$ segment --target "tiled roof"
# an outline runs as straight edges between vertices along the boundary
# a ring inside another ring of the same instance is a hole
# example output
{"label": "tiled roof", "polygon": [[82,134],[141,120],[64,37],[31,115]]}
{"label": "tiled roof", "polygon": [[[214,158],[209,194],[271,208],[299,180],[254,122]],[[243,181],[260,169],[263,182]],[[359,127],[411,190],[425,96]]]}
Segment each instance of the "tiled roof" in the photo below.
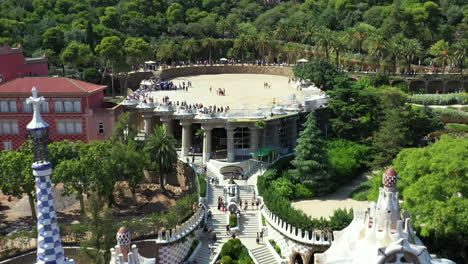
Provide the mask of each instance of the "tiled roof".
{"label": "tiled roof", "polygon": [[98,85],[78,80],[62,77],[26,77],[24,78],[18,78],[4,84],[0,85],[0,95],[11,94],[30,94],[32,87],[37,87],[39,94],[88,94],[107,88],[103,85]]}

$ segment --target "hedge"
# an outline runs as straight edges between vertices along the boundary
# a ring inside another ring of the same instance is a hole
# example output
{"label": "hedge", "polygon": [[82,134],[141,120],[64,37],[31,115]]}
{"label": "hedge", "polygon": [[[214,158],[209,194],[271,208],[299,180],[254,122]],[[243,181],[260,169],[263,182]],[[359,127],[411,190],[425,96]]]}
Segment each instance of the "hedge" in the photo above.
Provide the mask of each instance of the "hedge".
{"label": "hedge", "polygon": [[468,124],[468,113],[452,109],[444,108],[431,108],[436,115],[439,116],[443,123],[455,123]]}
{"label": "hedge", "polygon": [[270,166],[263,176],[258,177],[257,185],[260,195],[263,196],[264,203],[272,213],[296,227],[306,230],[313,230],[315,229],[332,231],[333,230],[340,230],[347,226],[352,220],[352,211],[342,210],[337,210],[332,217],[328,220],[324,218],[316,219],[318,218],[311,218],[301,211],[293,208],[290,200],[280,195],[276,192],[272,192],[270,184],[272,179],[277,178],[286,170],[290,167],[289,163],[294,158],[290,156],[285,158],[281,159]]}
{"label": "hedge", "polygon": [[453,93],[451,94],[415,94],[409,97],[409,102],[412,103],[424,105],[449,105],[464,104],[468,104],[468,94],[464,93]]}

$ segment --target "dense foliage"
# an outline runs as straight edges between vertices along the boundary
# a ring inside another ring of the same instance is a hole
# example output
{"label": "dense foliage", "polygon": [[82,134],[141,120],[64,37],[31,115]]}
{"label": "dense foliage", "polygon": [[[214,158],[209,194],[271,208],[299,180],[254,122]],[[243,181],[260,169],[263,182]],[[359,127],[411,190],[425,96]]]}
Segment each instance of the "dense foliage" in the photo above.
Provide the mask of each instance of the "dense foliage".
{"label": "dense foliage", "polygon": [[250,257],[247,248],[241,243],[240,239],[231,239],[224,243],[219,256],[221,260],[221,264],[236,264],[234,263],[243,264],[253,264],[254,262]]}
{"label": "dense foliage", "polygon": [[47,55],[50,63],[61,68],[64,64],[72,68],[95,67],[118,69],[127,64],[126,68],[141,62],[146,58],[151,57],[163,62],[209,60],[221,57],[253,60],[257,59],[270,62],[295,62],[301,55],[316,54],[348,68],[362,69],[370,63],[375,68],[382,66],[391,71],[395,71],[397,66],[409,70],[412,63],[426,65],[434,64],[444,70],[453,63],[458,68],[463,67],[466,61],[468,15],[466,1],[456,0],[415,1],[411,0],[357,1],[353,0],[337,1],[316,0],[282,2],[273,6],[267,1],[243,0],[239,1],[217,0],[192,1],[90,0],[77,1],[65,0],[27,0],[21,1],[5,0],[0,3],[0,44],[20,44],[24,46],[28,55]]}
{"label": "dense foliage", "polygon": [[415,94],[409,97],[409,102],[417,104],[426,105],[447,105],[468,104],[468,94],[464,93],[456,93],[452,94]]}
{"label": "dense foliage", "polygon": [[347,226],[352,221],[352,211],[340,210],[335,211],[333,216],[328,220],[323,218],[317,219],[312,219],[299,210],[294,209],[291,205],[291,200],[289,200],[295,196],[289,197],[284,195],[280,188],[276,187],[275,184],[278,180],[283,181],[285,173],[292,167],[290,163],[294,156],[290,156],[279,160],[271,165],[264,175],[258,178],[257,186],[260,194],[263,196],[264,202],[268,209],[285,221],[292,225],[305,230],[312,230],[316,229],[327,230],[340,230]]}
{"label": "dense foliage", "polygon": [[[393,166],[398,174],[398,182],[397,186],[404,200],[403,207],[411,213],[413,224],[425,243],[429,247],[431,252],[436,252],[459,263],[465,263],[468,258],[466,254],[468,246],[466,239],[468,227],[466,220],[468,216],[468,201],[467,196],[468,184],[468,140],[443,136],[440,140],[425,148],[411,148],[403,149],[393,161]],[[382,184],[382,172],[379,172],[372,180],[365,183],[353,197],[362,200],[368,199],[376,201],[378,197],[378,191]]]}
{"label": "dense foliage", "polygon": [[466,112],[461,111],[453,109],[443,108],[433,108],[433,112],[438,116],[439,116],[441,120],[445,123],[457,123],[468,124],[468,113]]}

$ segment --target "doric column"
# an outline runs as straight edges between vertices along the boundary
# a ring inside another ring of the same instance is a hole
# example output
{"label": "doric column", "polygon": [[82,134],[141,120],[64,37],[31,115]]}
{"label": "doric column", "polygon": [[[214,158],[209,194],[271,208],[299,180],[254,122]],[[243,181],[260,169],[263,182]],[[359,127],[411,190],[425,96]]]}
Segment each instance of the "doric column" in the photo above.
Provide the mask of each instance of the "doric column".
{"label": "doric column", "polygon": [[182,129],[182,144],[181,148],[182,152],[182,156],[187,156],[189,155],[189,151],[191,144],[192,135],[191,134],[191,126],[192,122],[189,120],[181,120],[180,125],[181,123]]}
{"label": "doric column", "polygon": [[251,128],[249,128],[250,130],[250,148],[251,152],[255,152],[258,148],[259,144],[259,129],[255,127]]}
{"label": "doric column", "polygon": [[280,148],[280,134],[279,130],[280,122],[278,121],[275,121],[271,122],[271,134],[272,138],[271,140],[273,149],[274,148]]}
{"label": "doric column", "polygon": [[227,161],[230,162],[234,162],[235,160],[235,156],[234,137],[234,129],[236,128],[228,127],[226,128],[227,134]]}
{"label": "doric column", "polygon": [[169,117],[162,117],[161,115],[160,119],[164,126],[166,130],[166,135],[169,136],[174,136],[173,133],[172,119]]}
{"label": "doric column", "polygon": [[293,116],[291,119],[291,148],[294,149],[297,144],[298,135],[297,124],[298,118],[297,116]]}
{"label": "doric column", "polygon": [[213,127],[206,125],[202,125],[202,127],[201,127],[204,132],[203,143],[203,160],[204,162],[208,162],[210,158],[211,150],[212,132]]}
{"label": "doric column", "polygon": [[153,132],[152,115],[147,114],[143,114],[144,126],[144,130],[146,135],[148,136]]}

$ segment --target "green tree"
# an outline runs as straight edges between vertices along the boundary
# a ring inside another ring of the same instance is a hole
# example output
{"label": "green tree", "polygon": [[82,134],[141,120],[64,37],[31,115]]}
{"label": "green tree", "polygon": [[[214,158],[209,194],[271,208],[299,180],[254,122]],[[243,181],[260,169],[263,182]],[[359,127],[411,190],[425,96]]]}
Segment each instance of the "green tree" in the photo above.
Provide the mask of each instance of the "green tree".
{"label": "green tree", "polygon": [[371,34],[366,40],[364,44],[366,48],[369,55],[373,56],[378,58],[378,66],[380,69],[381,63],[383,60],[386,54],[386,50],[388,43],[384,35],[377,31]]}
{"label": "green tree", "polygon": [[452,47],[453,60],[458,68],[460,69],[460,74],[463,74],[463,71],[466,64],[466,60],[468,52],[468,39],[461,39],[454,43]]}
{"label": "green tree", "polygon": [[428,53],[435,57],[435,62],[440,65],[442,65],[443,69],[442,73],[445,73],[445,69],[447,64],[448,64],[451,59],[450,51],[449,48],[449,44],[444,40],[439,40],[439,41],[435,43],[431,46]]}
{"label": "green tree", "polygon": [[26,143],[21,146],[18,151],[0,152],[0,186],[2,193],[20,198],[25,194],[28,196],[29,203],[33,220],[36,221],[37,219],[34,200],[36,196],[35,183],[35,178],[32,171],[31,166],[33,162],[33,155],[30,143]]}
{"label": "green tree", "polygon": [[408,73],[411,69],[411,65],[415,58],[416,58],[421,55],[423,49],[421,44],[418,40],[414,39],[409,39],[405,38],[404,40],[403,38],[402,44],[401,55],[404,60],[406,64],[406,70]]}
{"label": "green tree", "polygon": [[171,24],[175,24],[176,22],[183,21],[183,14],[184,16],[183,6],[180,4],[176,2],[174,2],[167,8],[166,15],[167,21]]}
{"label": "green tree", "polygon": [[88,198],[87,212],[85,215],[85,224],[87,231],[91,236],[89,240],[86,240],[80,244],[80,255],[86,259],[91,263],[102,264],[109,263],[111,257],[109,248],[114,247],[116,243],[115,234],[117,226],[111,211],[109,207],[106,206],[103,198],[98,195],[94,194]]}
{"label": "green tree", "polygon": [[69,65],[75,68],[75,69],[85,67],[89,65],[94,59],[94,57],[90,48],[88,45],[76,42],[77,41],[72,41],[63,51],[61,54],[61,58],[64,63]]}
{"label": "green tree", "polygon": [[56,54],[60,54],[65,45],[64,40],[64,31],[59,27],[51,27],[46,30],[42,36],[42,43],[44,48],[53,50]]}
{"label": "green tree", "polygon": [[132,113],[128,112],[123,112],[125,113],[120,114],[118,118],[117,122],[114,128],[113,134],[111,138],[111,141],[116,142],[121,142],[125,143],[125,144],[134,139],[137,134],[135,127],[131,122]]}
{"label": "green tree", "polygon": [[332,89],[334,85],[334,81],[337,76],[341,75],[333,65],[327,61],[323,60],[315,60],[317,61],[312,61],[308,63],[303,66],[297,66],[293,69],[295,77],[299,78],[303,80],[309,80],[315,84],[318,88],[324,91],[328,91]]}
{"label": "green tree", "polygon": [[212,49],[216,47],[218,44],[217,40],[213,38],[209,37],[211,38],[206,38],[202,40],[202,47],[207,48],[209,51],[209,63],[212,64]]}
{"label": "green tree", "polygon": [[105,65],[103,73],[103,79],[105,74],[108,67],[108,63],[110,63],[112,71],[111,77],[112,93],[112,97],[115,98],[114,77],[115,73],[114,68],[115,70],[115,63],[119,61],[123,54],[123,49],[122,42],[120,38],[116,36],[112,36],[110,37],[106,37],[102,39],[101,43],[96,46],[96,51],[105,61]]}
{"label": "green tree", "polygon": [[324,50],[326,59],[328,60],[329,59],[329,55],[330,49],[331,48],[334,36],[333,32],[329,29],[325,27],[320,27],[316,29],[315,40],[315,41],[317,45],[320,49]]}
{"label": "green tree", "polygon": [[322,138],[320,131],[316,124],[316,118],[312,112],[307,116],[307,120],[304,125],[304,129],[300,134],[298,140],[298,144],[295,149],[296,155],[293,161],[291,162],[294,168],[290,173],[294,183],[302,183],[318,195],[326,194],[331,188],[333,184],[331,176],[328,171],[328,164],[325,149],[325,142]]}
{"label": "green tree", "polygon": [[182,45],[182,50],[186,55],[188,57],[189,61],[196,62],[196,57],[195,57],[198,52],[200,48],[199,43],[193,38],[189,38],[191,39],[185,39]]}
{"label": "green tree", "polygon": [[164,126],[160,126],[154,129],[154,133],[150,136],[145,144],[144,150],[149,156],[154,167],[158,173],[160,178],[160,184],[162,189],[165,190],[165,180],[166,174],[172,172],[172,171],[177,160],[176,143],[174,138],[166,135],[166,130]]}
{"label": "green tree", "polygon": [[146,59],[149,58],[151,52],[149,43],[144,40],[145,39],[139,38],[129,38],[125,40],[124,46],[124,50],[126,54],[127,60],[130,65],[136,65],[140,63]]}

